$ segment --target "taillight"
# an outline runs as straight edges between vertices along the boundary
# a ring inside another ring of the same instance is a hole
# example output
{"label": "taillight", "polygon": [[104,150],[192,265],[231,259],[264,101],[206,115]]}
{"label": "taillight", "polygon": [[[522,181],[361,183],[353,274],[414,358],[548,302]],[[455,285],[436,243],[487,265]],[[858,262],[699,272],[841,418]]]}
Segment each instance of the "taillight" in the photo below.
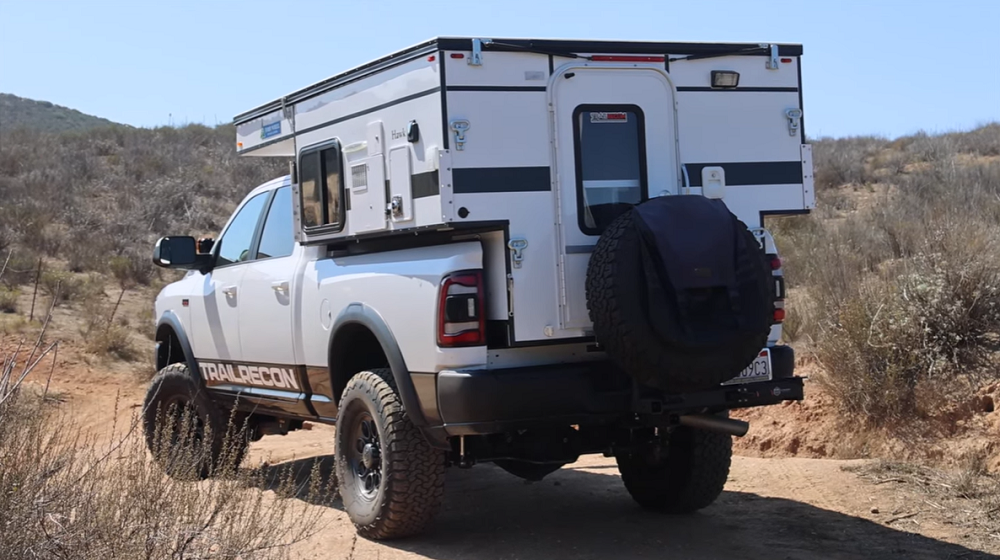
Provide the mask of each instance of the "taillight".
{"label": "taillight", "polygon": [[784,307],[785,290],[783,273],[781,269],[783,265],[782,260],[775,254],[768,254],[767,257],[772,273],[772,278],[775,284],[775,297],[773,314],[772,319],[774,324],[780,324],[785,320],[786,314]]}
{"label": "taillight", "polygon": [[438,325],[438,345],[442,347],[476,346],[485,344],[484,290],[482,270],[457,272],[447,276],[442,281],[439,294]]}

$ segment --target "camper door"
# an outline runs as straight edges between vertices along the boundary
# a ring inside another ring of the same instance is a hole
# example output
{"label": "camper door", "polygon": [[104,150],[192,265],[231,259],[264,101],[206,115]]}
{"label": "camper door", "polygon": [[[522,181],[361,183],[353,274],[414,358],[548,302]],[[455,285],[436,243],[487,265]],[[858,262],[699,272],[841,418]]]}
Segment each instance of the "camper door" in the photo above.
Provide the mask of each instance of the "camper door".
{"label": "camper door", "polygon": [[560,305],[560,326],[563,331],[587,330],[591,327],[586,304],[585,282],[587,266],[593,248],[605,227],[631,206],[654,196],[677,193],[679,184],[674,89],[666,73],[652,64],[588,64],[569,64],[553,74],[551,91],[553,97],[558,199],[556,222],[557,231]]}

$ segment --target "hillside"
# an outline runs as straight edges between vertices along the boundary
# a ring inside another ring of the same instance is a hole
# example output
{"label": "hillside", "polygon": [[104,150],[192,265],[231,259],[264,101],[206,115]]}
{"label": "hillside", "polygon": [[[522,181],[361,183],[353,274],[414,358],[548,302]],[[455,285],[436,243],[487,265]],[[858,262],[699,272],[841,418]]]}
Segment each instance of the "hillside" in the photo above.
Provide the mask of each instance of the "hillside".
{"label": "hillside", "polygon": [[122,126],[109,120],[83,113],[79,111],[51,103],[47,101],[38,101],[0,92],[0,133],[9,132],[19,128],[23,128],[43,132],[61,132],[86,130],[111,126]]}
{"label": "hillside", "polygon": [[0,144],[0,255],[11,245],[17,248],[14,258],[16,269],[41,257],[64,260],[73,272],[108,271],[111,260],[124,263],[132,280],[147,285],[154,272],[149,256],[154,240],[165,234],[216,233],[231,211],[247,192],[264,181],[287,173],[287,163],[274,158],[238,158],[235,153],[235,131],[230,125],[211,128],[196,124],[180,128],[137,129],[118,127],[54,134],[19,129],[7,135]]}

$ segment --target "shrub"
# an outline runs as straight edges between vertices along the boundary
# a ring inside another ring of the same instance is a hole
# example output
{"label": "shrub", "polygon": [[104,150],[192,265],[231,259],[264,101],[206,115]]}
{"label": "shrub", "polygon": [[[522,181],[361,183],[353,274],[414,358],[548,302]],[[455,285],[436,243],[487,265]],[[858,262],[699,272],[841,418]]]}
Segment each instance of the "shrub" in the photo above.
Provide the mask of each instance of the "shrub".
{"label": "shrub", "polygon": [[[161,469],[148,459],[139,419],[113,432],[107,444],[81,435],[70,417],[60,416],[45,399],[16,387],[0,396],[0,487],[8,490],[0,493],[0,549],[6,558],[67,559],[144,558],[154,560],[184,558],[225,558],[268,559],[289,557],[288,546],[315,533],[323,510],[283,496],[307,495],[311,503],[329,504],[329,487],[315,467],[304,482],[289,469],[273,477],[263,470],[238,468],[232,462],[224,463],[212,479],[195,484],[164,476]],[[165,442],[174,434],[188,432],[157,429]],[[9,367],[4,379],[16,378]]]}
{"label": "shrub", "polygon": [[866,165],[867,160],[873,156],[889,142],[883,139],[874,137],[853,137],[840,139],[824,139],[814,143],[814,156],[815,180],[818,188],[828,188],[851,184],[863,184],[871,180],[871,174]]}
{"label": "shrub", "polygon": [[5,313],[17,313],[17,300],[19,295],[20,295],[18,290],[0,286],[0,312]]}
{"label": "shrub", "polygon": [[72,274],[67,272],[54,270],[47,270],[42,273],[40,284],[43,293],[52,299],[58,297],[56,303],[58,304],[75,300],[79,295],[83,286],[83,282],[78,278]]}
{"label": "shrub", "polygon": [[138,358],[138,354],[130,336],[130,330],[120,324],[107,324],[105,319],[103,329],[95,328],[86,337],[85,351],[102,356],[114,356],[122,360],[132,361]]}
{"label": "shrub", "polygon": [[[26,252],[14,250],[10,257],[6,268],[0,281],[5,285],[11,287],[32,283],[34,280],[37,272],[38,260],[37,256]],[[8,259],[6,254],[1,258],[5,261]],[[0,260],[0,268],[4,263]]]}
{"label": "shrub", "polygon": [[[809,306],[800,310],[794,298],[790,299],[790,338],[804,330],[814,335],[816,355],[825,367],[822,381],[844,411],[872,424],[890,427],[921,416],[932,415],[968,398],[968,377],[975,383],[998,375],[986,366],[1000,334],[1000,181],[1000,161],[967,156],[990,154],[994,140],[1000,142],[1000,125],[991,125],[969,133],[934,136],[920,134],[886,143],[864,138],[817,142],[816,175],[825,177],[826,188],[846,182],[875,181],[865,205],[841,208],[842,212],[819,211],[795,221],[778,221],[774,231],[785,261],[790,286],[808,295]],[[840,198],[859,199],[847,189],[819,192],[821,204],[829,203],[833,191]],[[804,310],[815,324],[799,326],[794,313]]]}

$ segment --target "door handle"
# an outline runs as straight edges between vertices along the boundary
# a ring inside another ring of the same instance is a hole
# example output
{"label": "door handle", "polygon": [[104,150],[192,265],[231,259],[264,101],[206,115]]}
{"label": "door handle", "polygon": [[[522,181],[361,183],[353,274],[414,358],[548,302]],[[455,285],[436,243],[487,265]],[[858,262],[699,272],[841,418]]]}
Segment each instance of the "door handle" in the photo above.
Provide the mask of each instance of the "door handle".
{"label": "door handle", "polygon": [[228,297],[233,297],[237,294],[237,290],[235,286],[228,286],[224,288],[223,288],[222,292]]}
{"label": "door handle", "polygon": [[270,285],[275,292],[284,294],[288,292],[289,285],[288,281],[277,281],[279,282],[274,282]]}

